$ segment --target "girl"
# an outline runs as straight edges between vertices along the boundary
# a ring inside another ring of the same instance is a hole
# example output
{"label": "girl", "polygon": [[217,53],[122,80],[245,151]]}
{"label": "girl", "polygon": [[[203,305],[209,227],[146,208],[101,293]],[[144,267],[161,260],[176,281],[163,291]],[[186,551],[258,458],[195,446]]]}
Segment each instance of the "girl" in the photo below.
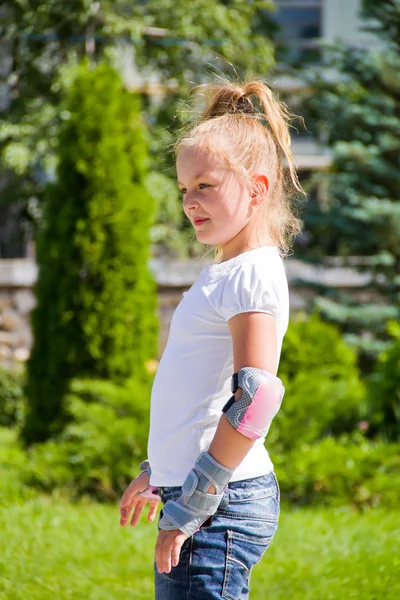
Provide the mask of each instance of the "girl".
{"label": "girl", "polygon": [[[277,530],[280,507],[280,492],[273,465],[264,443],[272,419],[280,406],[285,391],[277,374],[283,338],[288,327],[289,309],[288,287],[283,259],[300,227],[289,200],[291,192],[302,192],[294,167],[288,128],[291,115],[263,82],[255,80],[243,83],[225,82],[221,85],[204,85],[206,105],[200,120],[181,135],[175,145],[178,184],[182,192],[184,213],[193,225],[198,241],[216,247],[216,261],[203,269],[192,287],[185,293],[173,316],[168,340],[155,377],[152,390],[147,461],[140,465],[141,473],[131,482],[120,502],[121,524],[135,526],[145,505],[150,504],[148,520],[154,521],[159,500],[164,504],[159,516],[154,568],[156,600],[215,599],[245,600],[249,598],[249,583],[252,567],[261,560]],[[287,175],[283,169],[283,159],[287,167]]]}

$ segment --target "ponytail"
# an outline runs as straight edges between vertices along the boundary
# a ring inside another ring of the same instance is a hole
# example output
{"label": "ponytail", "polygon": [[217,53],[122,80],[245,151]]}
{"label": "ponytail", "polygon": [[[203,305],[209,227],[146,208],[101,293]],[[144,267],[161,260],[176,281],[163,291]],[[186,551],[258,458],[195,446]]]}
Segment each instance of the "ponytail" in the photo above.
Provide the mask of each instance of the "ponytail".
{"label": "ponytail", "polygon": [[272,136],[281,152],[286,159],[293,187],[299,192],[303,192],[302,188],[299,181],[294,164],[294,157],[291,150],[291,140],[289,132],[291,121],[294,116],[283,102],[279,101],[274,97],[270,88],[265,84],[255,81],[245,85],[244,92],[245,98],[253,94],[258,98],[262,106],[265,117],[266,125],[270,128]]}

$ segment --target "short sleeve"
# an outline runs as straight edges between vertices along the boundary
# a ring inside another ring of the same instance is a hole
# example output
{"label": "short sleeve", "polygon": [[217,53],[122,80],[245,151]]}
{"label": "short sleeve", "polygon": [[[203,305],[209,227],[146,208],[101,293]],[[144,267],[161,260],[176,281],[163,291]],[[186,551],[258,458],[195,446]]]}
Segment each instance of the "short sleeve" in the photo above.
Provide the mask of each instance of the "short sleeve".
{"label": "short sleeve", "polygon": [[274,288],[272,276],[264,264],[245,262],[240,264],[230,271],[226,276],[221,287],[218,305],[219,311],[225,320],[228,320],[237,314],[247,312],[261,312],[270,314],[276,318],[280,311],[278,298]]}

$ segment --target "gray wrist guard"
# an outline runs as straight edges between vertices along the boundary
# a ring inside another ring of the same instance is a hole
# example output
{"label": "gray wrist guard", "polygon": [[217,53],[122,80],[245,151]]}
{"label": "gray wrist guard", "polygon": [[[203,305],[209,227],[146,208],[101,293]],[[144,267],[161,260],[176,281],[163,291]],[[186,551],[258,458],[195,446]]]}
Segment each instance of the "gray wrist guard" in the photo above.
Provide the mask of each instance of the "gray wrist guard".
{"label": "gray wrist guard", "polygon": [[[197,459],[194,467],[189,473],[182,487],[182,495],[175,501],[171,500],[167,501],[163,509],[163,515],[159,522],[159,528],[166,530],[179,529],[189,537],[194,534],[209,517],[215,513],[221,501],[224,490],[234,471],[222,465],[207,452],[202,452]],[[216,489],[216,494],[206,493],[212,483]]]}
{"label": "gray wrist guard", "polygon": [[146,460],[140,463],[139,468],[141,471],[141,472],[145,470],[148,472],[149,476],[151,475],[151,469],[149,460],[146,459]]}

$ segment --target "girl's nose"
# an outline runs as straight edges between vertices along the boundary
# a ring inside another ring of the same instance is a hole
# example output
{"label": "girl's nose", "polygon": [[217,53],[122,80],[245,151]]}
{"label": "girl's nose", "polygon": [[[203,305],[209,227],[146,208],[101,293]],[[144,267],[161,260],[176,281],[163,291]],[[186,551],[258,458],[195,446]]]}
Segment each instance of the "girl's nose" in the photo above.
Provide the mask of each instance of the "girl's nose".
{"label": "girl's nose", "polygon": [[191,195],[190,193],[186,193],[183,202],[183,206],[186,212],[188,213],[192,210],[198,208],[199,204],[194,195]]}

